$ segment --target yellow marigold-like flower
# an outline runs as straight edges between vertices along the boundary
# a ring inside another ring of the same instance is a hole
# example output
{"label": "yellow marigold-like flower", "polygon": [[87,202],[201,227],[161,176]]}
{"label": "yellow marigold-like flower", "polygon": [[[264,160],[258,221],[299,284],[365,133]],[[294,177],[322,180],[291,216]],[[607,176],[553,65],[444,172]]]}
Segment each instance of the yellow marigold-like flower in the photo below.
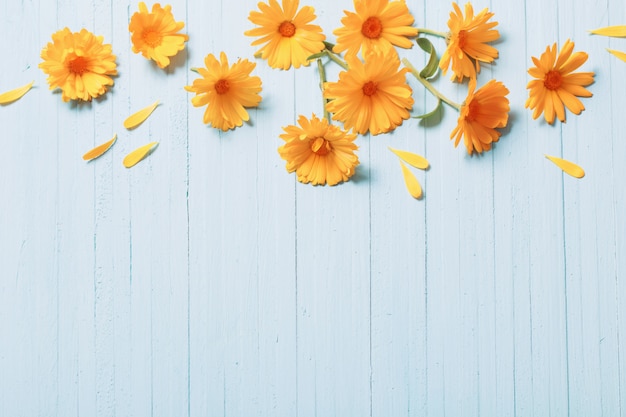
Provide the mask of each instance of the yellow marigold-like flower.
{"label": "yellow marigold-like flower", "polygon": [[508,121],[509,101],[505,96],[510,92],[502,83],[492,80],[476,91],[476,80],[470,79],[468,95],[461,108],[457,125],[449,137],[455,140],[455,148],[463,136],[468,155],[474,152],[480,153],[490,150],[492,142],[498,142],[501,133],[494,129],[505,127]]}
{"label": "yellow marigold-like flower", "polygon": [[485,8],[475,16],[473,8],[469,2],[465,6],[465,18],[458,4],[453,3],[454,11],[450,13],[450,18],[448,22],[449,32],[447,38],[448,45],[440,60],[440,67],[445,75],[450,65],[454,74],[452,78],[461,82],[464,77],[475,78],[480,70],[480,62],[491,63],[498,57],[498,49],[486,44],[499,39],[499,31],[493,29],[499,22],[488,22],[494,14]]}
{"label": "yellow marigold-like flower", "polygon": [[108,86],[112,86],[114,82],[111,77],[117,74],[116,56],[112,54],[112,48],[110,44],[103,44],[103,38],[83,29],[79,32],[72,33],[67,27],[51,35],[53,41],[41,50],[41,58],[45,61],[38,65],[48,76],[47,80],[51,90],[58,88],[62,89],[62,99],[65,103],[71,100],[81,100],[88,101],[105,93]]}
{"label": "yellow marigold-like flower", "polygon": [[395,1],[383,0],[354,0],[355,13],[344,10],[345,16],[341,21],[344,26],[332,32],[337,36],[337,43],[333,50],[338,53],[345,51],[347,55],[356,55],[361,51],[363,56],[367,56],[371,52],[396,53],[393,45],[404,48],[412,48],[413,42],[407,38],[417,36],[418,30],[412,26],[414,18],[409,11],[404,0]]}
{"label": "yellow marigold-like flower", "polygon": [[152,11],[149,12],[144,2],[139,2],[139,12],[136,12],[132,15],[129,26],[129,30],[131,33],[132,49],[134,53],[141,53],[144,57],[154,60],[160,68],[164,68],[170,64],[170,58],[185,48],[185,43],[188,39],[188,35],[177,33],[185,27],[184,22],[176,22],[171,12],[171,5],[166,5],[163,9],[159,3],[152,5]]}
{"label": "yellow marigold-like flower", "polygon": [[207,55],[205,59],[206,68],[199,68],[195,70],[204,78],[194,79],[192,86],[185,86],[185,90],[197,93],[192,99],[192,104],[196,107],[207,105],[203,121],[208,124],[223,131],[242,126],[243,121],[249,121],[249,115],[245,108],[255,107],[261,102],[261,97],[258,93],[262,90],[261,85],[261,79],[257,76],[249,76],[256,64],[244,59],[240,59],[230,67],[225,53],[221,52],[219,62],[213,54]]}
{"label": "yellow marigold-like flower", "polygon": [[585,108],[577,97],[589,97],[593,95],[584,87],[594,82],[594,72],[584,72],[572,73],[589,58],[586,52],[578,52],[573,54],[574,43],[567,39],[557,57],[557,46],[555,42],[550,49],[549,45],[539,59],[532,57],[535,67],[531,67],[527,72],[536,79],[530,81],[527,86],[529,90],[529,96],[524,106],[533,110],[533,119],[537,118],[543,113],[546,121],[550,124],[554,123],[555,113],[561,122],[566,122],[564,104],[572,113],[579,115]]}
{"label": "yellow marigold-like flower", "polygon": [[274,0],[269,0],[269,4],[258,2],[259,11],[250,11],[249,20],[260,27],[244,32],[245,35],[260,38],[252,42],[253,46],[264,44],[258,52],[262,59],[266,59],[271,68],[289,69],[292,65],[296,68],[309,64],[308,57],[323,50],[325,46],[323,42],[325,38],[321,27],[310,23],[316,18],[314,7],[304,5],[298,12],[299,0],[282,0],[282,7]]}
{"label": "yellow marigold-like flower", "polygon": [[300,127],[291,125],[283,128],[285,133],[279,136],[287,143],[278,148],[281,158],[287,161],[286,168],[288,172],[296,171],[298,181],[315,185],[334,185],[347,180],[354,174],[355,168],[359,163],[358,157],[354,152],[358,147],[353,143],[357,136],[356,134],[350,134],[331,124],[325,119],[319,119],[313,114],[310,120],[301,115],[298,120]]}
{"label": "yellow marigold-like flower", "polygon": [[388,132],[394,129],[410,116],[409,112],[413,105],[412,90],[406,81],[407,68],[399,69],[400,62],[396,54],[370,53],[364,63],[354,55],[345,56],[350,69],[340,72],[338,82],[330,82],[325,84],[324,97],[331,100],[327,105],[327,110],[333,114],[333,120],[342,121],[346,129],[352,129],[361,134],[369,132],[375,135]]}

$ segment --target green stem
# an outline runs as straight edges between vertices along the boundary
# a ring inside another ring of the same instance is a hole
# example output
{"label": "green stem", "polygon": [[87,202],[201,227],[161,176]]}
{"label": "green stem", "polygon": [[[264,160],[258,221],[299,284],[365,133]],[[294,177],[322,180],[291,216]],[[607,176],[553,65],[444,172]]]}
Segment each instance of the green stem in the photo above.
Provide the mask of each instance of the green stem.
{"label": "green stem", "polygon": [[326,48],[325,52],[328,57],[334,62],[341,66],[343,69],[348,70],[348,66],[346,62],[333,52],[327,49]]}
{"label": "green stem", "polygon": [[438,91],[429,81],[420,76],[419,72],[405,57],[402,60],[403,63],[410,71],[419,82],[424,85],[424,87],[436,97],[452,107],[453,107],[460,111],[462,105],[455,102],[451,100]]}
{"label": "green stem", "polygon": [[422,28],[418,28],[418,34],[422,33],[427,34],[428,34],[440,37],[445,38],[448,36],[448,33],[438,31]]}
{"label": "green stem", "polygon": [[324,86],[326,82],[326,75],[322,60],[318,58],[317,61],[317,65],[320,78],[320,88],[322,93],[323,111],[324,117],[331,125],[331,118],[329,113],[326,107],[327,101],[324,95]]}

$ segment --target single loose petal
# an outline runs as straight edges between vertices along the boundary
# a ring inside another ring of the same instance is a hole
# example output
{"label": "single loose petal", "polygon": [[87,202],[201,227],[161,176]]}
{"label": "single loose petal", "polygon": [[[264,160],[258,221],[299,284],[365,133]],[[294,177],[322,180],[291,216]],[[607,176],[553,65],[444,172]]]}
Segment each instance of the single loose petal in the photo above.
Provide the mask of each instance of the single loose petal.
{"label": "single loose petal", "polygon": [[417,154],[406,151],[394,149],[395,148],[388,147],[388,149],[398,156],[401,159],[405,162],[416,168],[424,170],[428,169],[429,163],[425,158]]}
{"label": "single loose petal", "polygon": [[99,157],[111,148],[116,141],[117,137],[117,134],[115,134],[112,139],[94,148],[87,152],[83,155],[83,159],[87,161],[92,160]]}
{"label": "single loose petal", "polygon": [[401,166],[403,175],[407,189],[413,198],[420,199],[422,196],[422,189],[416,177],[401,160],[400,162]]}
{"label": "single loose petal", "polygon": [[129,130],[135,128],[146,120],[159,104],[158,100],[151,105],[140,110],[128,117],[124,122],[124,127]]}
{"label": "single loose petal", "polygon": [[33,87],[34,81],[30,82],[30,83],[12,90],[8,91],[4,93],[0,94],[0,104],[3,105],[8,104],[15,101],[19,99],[23,96]]}
{"label": "single loose petal", "polygon": [[579,166],[567,160],[549,155],[545,155],[546,158],[550,160],[556,165],[560,168],[566,173],[576,178],[580,178],[584,177],[585,173],[583,169]]}
{"label": "single loose petal", "polygon": [[131,152],[124,158],[123,163],[126,168],[130,168],[135,165],[146,157],[158,146],[158,142],[152,142],[148,144],[143,146],[142,146]]}
{"label": "single loose petal", "polygon": [[619,25],[615,26],[609,26],[589,31],[590,33],[603,36],[616,37],[626,37],[626,25]]}
{"label": "single loose petal", "polygon": [[625,62],[626,62],[626,53],[624,52],[619,51],[611,49],[607,49],[608,53],[609,52],[621,60]]}

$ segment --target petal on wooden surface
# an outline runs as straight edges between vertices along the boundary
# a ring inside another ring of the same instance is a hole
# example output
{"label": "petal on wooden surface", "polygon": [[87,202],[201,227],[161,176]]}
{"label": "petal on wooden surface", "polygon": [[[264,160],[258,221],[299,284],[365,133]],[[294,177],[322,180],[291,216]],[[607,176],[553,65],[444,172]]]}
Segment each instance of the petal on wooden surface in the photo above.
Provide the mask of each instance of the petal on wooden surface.
{"label": "petal on wooden surface", "polygon": [[140,147],[131,152],[124,158],[123,163],[126,168],[130,168],[135,165],[146,157],[151,154],[158,144],[158,142],[152,142],[148,144]]}
{"label": "petal on wooden surface", "polygon": [[387,148],[405,162],[414,167],[423,170],[428,169],[429,163],[425,158],[417,154],[406,151],[396,149],[389,147]]}
{"label": "petal on wooden surface", "polygon": [[87,152],[83,155],[83,159],[87,161],[92,160],[99,157],[111,148],[116,141],[117,135],[115,134],[112,139],[94,148]]}
{"label": "petal on wooden surface", "polygon": [[584,177],[585,173],[581,167],[574,163],[570,161],[560,158],[548,155],[545,155],[546,158],[550,160],[567,174],[576,178],[580,178]]}
{"label": "petal on wooden surface", "polygon": [[626,25],[618,25],[614,26],[608,26],[588,31],[593,34],[604,36],[615,37],[626,37]]}
{"label": "petal on wooden surface", "polygon": [[124,122],[124,127],[127,129],[132,129],[136,127],[145,121],[155,109],[158,106],[159,102],[158,99],[155,103],[140,110],[128,117]]}
{"label": "petal on wooden surface", "polygon": [[23,96],[33,87],[34,81],[30,82],[30,83],[12,90],[8,91],[4,93],[0,94],[0,104],[3,105],[8,104],[17,100]]}
{"label": "petal on wooden surface", "polygon": [[624,52],[619,51],[607,48],[607,51],[615,56],[621,60],[625,62],[626,62],[626,53]]}
{"label": "petal on wooden surface", "polygon": [[411,195],[416,199],[420,199],[422,196],[422,189],[416,177],[402,161],[400,161],[401,166],[403,175],[407,189]]}

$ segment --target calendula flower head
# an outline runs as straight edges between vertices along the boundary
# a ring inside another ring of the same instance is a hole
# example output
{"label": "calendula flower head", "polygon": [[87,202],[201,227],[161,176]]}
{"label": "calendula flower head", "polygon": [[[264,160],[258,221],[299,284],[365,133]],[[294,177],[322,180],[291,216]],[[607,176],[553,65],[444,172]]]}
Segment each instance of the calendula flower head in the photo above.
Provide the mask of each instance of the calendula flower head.
{"label": "calendula flower head", "polygon": [[188,36],[185,34],[177,33],[185,27],[184,22],[176,22],[171,11],[171,5],[166,5],[163,9],[159,3],[154,4],[150,13],[144,2],[139,2],[139,11],[134,13],[131,18],[129,26],[129,30],[131,33],[132,49],[134,53],[141,53],[146,58],[154,60],[160,68],[166,68],[170,63],[170,57],[174,56],[180,51],[184,49]]}
{"label": "calendula flower head", "polygon": [[332,32],[337,36],[337,42],[333,50],[338,53],[345,51],[347,55],[356,55],[361,51],[364,57],[371,52],[396,53],[394,46],[405,48],[412,48],[413,42],[407,38],[417,36],[418,30],[412,26],[414,18],[409,11],[404,0],[395,1],[383,0],[354,0],[355,12],[344,11],[345,17],[340,20],[344,26]]}
{"label": "calendula flower head", "polygon": [[252,46],[264,44],[257,53],[263,59],[267,59],[269,67],[287,70],[292,66],[298,68],[309,64],[308,57],[325,49],[324,41],[325,37],[320,27],[311,23],[316,17],[314,8],[310,6],[304,6],[298,11],[299,0],[282,0],[282,8],[276,0],[269,0],[269,4],[261,2],[257,3],[260,11],[250,11],[249,20],[260,27],[244,32],[245,35],[260,38],[252,42]]}
{"label": "calendula flower head", "polygon": [[492,80],[476,91],[476,80],[470,79],[468,94],[461,108],[457,125],[449,137],[455,140],[455,148],[463,136],[468,155],[474,152],[480,153],[491,149],[491,144],[498,141],[501,133],[495,129],[505,127],[508,121],[509,101],[506,96],[510,91],[500,82]]}
{"label": "calendula flower head", "polygon": [[298,120],[299,127],[291,125],[283,128],[284,132],[280,136],[286,143],[277,149],[281,158],[287,161],[286,168],[288,172],[296,171],[298,181],[315,185],[334,185],[347,180],[354,175],[355,169],[359,162],[358,157],[354,152],[358,147],[353,143],[358,135],[348,133],[331,124],[325,119],[320,119],[313,114],[310,120],[301,115]]}
{"label": "calendula flower head", "polygon": [[41,57],[44,61],[38,65],[48,76],[47,80],[51,90],[58,88],[62,89],[62,99],[65,103],[71,100],[81,100],[88,101],[105,93],[108,86],[112,86],[114,82],[111,77],[117,74],[116,56],[112,54],[111,44],[103,44],[103,38],[83,29],[79,32],[71,32],[67,27],[51,35],[53,41],[41,50]]}
{"label": "calendula flower head", "polygon": [[250,75],[256,64],[244,59],[240,59],[230,67],[225,53],[221,52],[219,62],[213,54],[207,55],[205,59],[206,68],[199,68],[195,69],[203,77],[194,80],[191,86],[185,86],[185,90],[197,93],[192,99],[192,104],[196,107],[207,105],[203,121],[213,127],[226,131],[243,125],[243,121],[249,121],[249,116],[246,108],[255,107],[261,102],[261,96],[257,93],[261,92],[261,79],[257,76]]}
{"label": "calendula flower head", "polygon": [[488,22],[494,14],[484,9],[474,17],[474,9],[470,3],[465,4],[465,17],[457,3],[452,3],[454,11],[450,13],[448,24],[450,30],[447,37],[447,48],[442,55],[440,62],[440,67],[445,75],[450,66],[454,74],[452,79],[457,79],[460,83],[464,77],[475,78],[480,70],[480,62],[491,63],[498,57],[497,49],[486,43],[496,41],[500,36],[498,31],[493,29],[499,22]]}
{"label": "calendula flower head", "polygon": [[584,87],[594,82],[594,72],[584,72],[572,73],[588,59],[587,53],[583,52],[572,53],[575,45],[568,39],[557,56],[557,43],[547,47],[545,52],[539,58],[531,57],[535,65],[527,71],[534,79],[528,82],[529,96],[524,106],[533,110],[533,119],[537,118],[543,113],[546,121],[550,124],[554,123],[555,113],[561,122],[565,122],[566,118],[564,106],[577,116],[585,109],[582,103],[577,97],[589,97],[593,95]]}
{"label": "calendula flower head", "polygon": [[332,100],[327,103],[327,110],[333,114],[333,119],[343,122],[345,128],[352,129],[361,134],[369,132],[375,135],[392,131],[410,116],[409,112],[413,105],[412,90],[406,81],[407,68],[399,69],[400,63],[397,54],[370,53],[363,62],[353,54],[346,57],[349,69],[340,73],[338,82],[329,82],[325,84],[324,98]]}

